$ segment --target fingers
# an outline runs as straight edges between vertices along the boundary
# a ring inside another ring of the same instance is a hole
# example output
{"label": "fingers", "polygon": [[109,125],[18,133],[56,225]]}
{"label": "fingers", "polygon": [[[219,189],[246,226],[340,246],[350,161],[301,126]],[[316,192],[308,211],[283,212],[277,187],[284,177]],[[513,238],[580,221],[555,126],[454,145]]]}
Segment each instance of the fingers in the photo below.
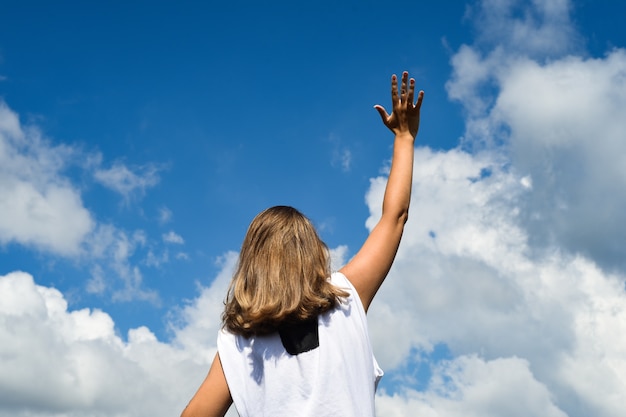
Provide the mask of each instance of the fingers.
{"label": "fingers", "polygon": [[393,74],[391,80],[391,92],[392,104],[394,105],[399,101],[397,83],[397,78],[395,74]]}
{"label": "fingers", "polygon": [[423,99],[424,95],[424,91],[420,90],[418,94],[417,104],[416,102],[415,107],[415,108],[419,109],[421,106]]}
{"label": "fingers", "polygon": [[407,101],[407,88],[408,72],[404,71],[402,75],[401,88],[401,93],[400,97],[402,103]]}
{"label": "fingers", "polygon": [[415,84],[415,80],[412,78],[411,77],[410,81],[407,99],[407,103],[413,105],[414,101]]}
{"label": "fingers", "polygon": [[[423,98],[423,90],[418,93],[417,103],[415,100],[415,80],[412,78],[409,79],[407,71],[403,71],[401,78],[400,90],[398,90],[398,78],[394,73],[391,78],[391,89],[392,103],[394,110],[398,105],[402,104],[409,108],[419,109]],[[378,105],[377,110],[380,112],[382,108]],[[386,118],[391,117],[385,112]],[[380,116],[383,116],[382,112]]]}

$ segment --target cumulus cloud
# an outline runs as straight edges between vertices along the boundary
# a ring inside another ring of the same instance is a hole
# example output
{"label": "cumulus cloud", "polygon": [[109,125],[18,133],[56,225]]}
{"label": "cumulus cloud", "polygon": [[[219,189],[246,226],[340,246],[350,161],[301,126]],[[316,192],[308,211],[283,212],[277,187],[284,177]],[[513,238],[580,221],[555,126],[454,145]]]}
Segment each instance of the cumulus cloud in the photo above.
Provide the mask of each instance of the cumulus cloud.
{"label": "cumulus cloud", "polygon": [[[228,252],[217,260],[220,271],[209,287],[198,285],[198,296],[170,314],[169,331],[172,336],[169,342],[160,342],[147,327],[132,328],[124,338],[115,331],[115,324],[109,315],[99,310],[69,310],[64,296],[56,289],[37,285],[31,275],[21,272],[14,272],[0,278],[0,339],[8,341],[0,346],[0,416],[54,416],[61,415],[73,417],[178,415],[201,383],[216,352],[216,340],[224,298],[237,260],[238,253]],[[227,416],[237,416],[233,406]],[[344,249],[338,249],[340,257]]]}
{"label": "cumulus cloud", "polygon": [[[500,77],[501,92],[494,107],[488,116],[491,124],[506,125],[510,131],[508,137],[513,161],[517,169],[532,178],[533,192],[525,212],[525,221],[536,240],[542,243],[555,243],[571,251],[584,253],[604,266],[626,268],[624,238],[626,234],[626,198],[623,191],[626,187],[626,143],[623,139],[626,131],[626,121],[622,115],[626,102],[626,50],[618,49],[599,59],[565,58],[543,66],[531,61],[520,62],[505,75]],[[525,91],[528,99],[519,100]]]}
{"label": "cumulus cloud", "polygon": [[171,330],[176,334],[173,344],[183,347],[193,355],[206,361],[212,360],[215,350],[217,333],[221,325],[221,316],[227,291],[238,257],[237,252],[228,252],[217,260],[221,270],[210,287],[199,287],[199,296],[179,309],[174,316],[175,320],[171,324]]}
{"label": "cumulus cloud", "polygon": [[[15,272],[0,277],[0,338],[7,342],[0,344],[0,417],[41,416],[97,417],[101,416],[136,417],[159,415],[178,415],[203,380],[216,352],[216,341],[224,299],[238,256],[236,252],[228,252],[218,259],[219,272],[209,286],[198,285],[198,295],[171,313],[169,323],[170,341],[161,343],[147,327],[132,328],[124,338],[115,331],[115,324],[109,315],[99,310],[70,310],[62,293],[53,288],[37,285],[31,275],[23,272]],[[232,407],[227,416],[236,416],[236,410]]]}
{"label": "cumulus cloud", "polygon": [[0,277],[0,364],[0,417],[27,416],[133,416],[178,415],[202,379],[209,365],[204,357],[196,357],[173,345],[159,342],[149,329],[142,327],[130,330],[124,339],[116,333],[114,323],[110,316],[102,311],[85,309],[70,311],[62,294],[53,288],[36,285],[28,273],[16,272]]}
{"label": "cumulus cloud", "polygon": [[[533,189],[524,211],[524,223],[536,245],[555,245],[590,256],[606,268],[625,268],[623,237],[626,232],[626,202],[622,191],[626,183],[626,144],[623,140],[626,122],[621,115],[626,105],[626,50],[614,49],[601,59],[564,54],[571,50],[561,38],[546,36],[544,42],[553,42],[554,53],[546,60],[536,59],[532,53],[518,54],[510,51],[511,40],[503,36],[498,47],[486,50],[479,45],[463,45],[452,59],[453,75],[447,86],[450,97],[462,103],[468,114],[464,146],[475,149],[502,147],[516,170],[526,176]],[[481,5],[481,15],[510,16],[512,12],[502,12],[499,8],[522,7],[523,16],[551,14],[553,18],[541,20],[541,24],[531,26],[524,18],[506,17],[501,24],[522,25],[541,38],[544,31],[557,31],[572,38],[567,11],[571,6],[566,1],[524,2],[486,2]],[[490,25],[484,25],[481,30],[489,31]],[[555,13],[564,15],[557,20]]]}
{"label": "cumulus cloud", "polygon": [[[431,351],[436,344],[447,344],[453,358],[431,363],[431,376],[425,388],[382,389],[377,398],[379,415],[472,416],[538,415],[547,416],[620,416],[626,390],[626,345],[622,336],[626,331],[626,303],[623,287],[624,275],[607,275],[588,258],[555,251],[540,256],[529,250],[528,235],[515,221],[522,211],[520,204],[533,190],[493,154],[471,155],[458,149],[439,153],[421,147],[417,152],[411,217],[395,266],[369,312],[373,340],[379,361],[388,371],[387,379],[405,371],[402,365],[413,355]],[[171,314],[171,341],[161,342],[146,328],[132,329],[125,340],[115,333],[113,320],[104,312],[87,310],[69,311],[61,293],[51,288],[37,286],[29,274],[13,273],[0,279],[0,328],[2,339],[14,342],[2,345],[3,388],[10,401],[0,401],[0,416],[22,415],[139,416],[166,412],[170,416],[179,412],[202,380],[215,353],[215,339],[226,289],[238,256],[235,252],[226,254],[218,261],[221,271],[209,287],[198,286],[198,296]],[[378,214],[386,178],[373,179],[367,200],[374,219]],[[343,264],[348,250],[343,246],[331,251],[335,265]],[[31,389],[45,383],[47,389]]]}
{"label": "cumulus cloud", "polygon": [[[463,104],[466,111],[466,133],[459,148],[445,152],[417,149],[411,216],[393,269],[370,311],[370,324],[378,359],[391,377],[407,372],[405,365],[443,345],[449,348],[453,359],[443,363],[430,362],[432,375],[425,389],[390,388],[379,395],[379,409],[386,415],[420,414],[437,416],[488,415],[621,416],[626,397],[626,291],[626,249],[622,238],[626,234],[625,163],[623,110],[626,106],[626,51],[616,48],[599,59],[572,55],[578,44],[567,13],[571,7],[567,1],[482,1],[472,16],[480,32],[476,44],[462,45],[452,59],[453,73],[447,87],[450,98]],[[372,227],[379,215],[386,177],[373,179],[367,198],[371,216],[366,225]],[[508,410],[501,400],[520,407]]]}
{"label": "cumulus cloud", "polygon": [[466,17],[476,29],[476,44],[495,50],[506,48],[506,54],[512,56],[526,56],[538,59],[556,56],[577,49],[581,43],[580,35],[576,31],[572,23],[570,15],[572,7],[570,0],[482,0],[467,7]]}
{"label": "cumulus cloud", "polygon": [[459,357],[454,360],[442,363],[434,369],[431,384],[427,390],[423,391],[404,389],[400,393],[392,395],[381,394],[377,398],[377,413],[387,417],[397,417],[415,415],[430,417],[482,417],[527,416],[562,417],[568,416],[554,402],[553,398],[546,386],[535,379],[530,371],[528,362],[519,358],[496,359],[488,362],[473,355]]}
{"label": "cumulus cloud", "polygon": [[81,253],[81,245],[86,237],[94,228],[95,222],[91,214],[83,205],[79,191],[62,176],[61,172],[73,155],[73,149],[63,146],[53,146],[42,137],[38,129],[32,127],[22,128],[17,115],[4,102],[0,101],[0,244],[4,245],[14,243],[65,256],[75,256]]}
{"label": "cumulus cloud", "polygon": [[[375,352],[387,374],[377,398],[378,413],[386,416],[417,415],[438,417],[477,416],[620,417],[626,400],[626,276],[624,236],[626,205],[624,198],[624,123],[626,63],[624,50],[616,49],[599,58],[575,56],[577,37],[572,28],[567,0],[525,1],[485,0],[468,14],[480,29],[476,44],[461,46],[452,58],[453,75],[447,86],[450,98],[466,106],[466,133],[459,148],[443,152],[420,147],[416,152],[411,214],[394,266],[368,314]],[[171,314],[171,342],[161,342],[146,328],[131,329],[124,341],[108,314],[95,310],[68,311],[63,295],[54,289],[36,285],[29,274],[15,272],[0,278],[0,341],[0,396],[0,416],[136,416],[178,413],[199,385],[215,352],[215,340],[223,300],[237,254],[228,252],[220,261],[221,271],[210,287],[198,287],[198,296]],[[140,290],[141,277],[127,260],[146,242],[142,235],[91,225],[92,251],[117,260],[131,292]],[[371,213],[366,225],[371,228],[379,216],[386,177],[372,179],[366,200]],[[0,117],[0,131],[16,144],[25,135],[15,117]],[[423,360],[430,374],[425,384],[412,384],[410,363]],[[92,291],[106,291],[102,269],[93,268]],[[331,252],[334,266],[344,263],[348,249],[342,245]],[[451,357],[438,361],[431,357],[437,346],[446,346]],[[394,378],[407,383],[395,387]],[[60,161],[51,157],[48,167]]]}
{"label": "cumulus cloud", "polygon": [[[472,155],[456,149],[443,153],[420,148],[417,153],[411,216],[394,267],[369,312],[372,336],[378,358],[384,368],[401,370],[411,355],[432,351],[435,345],[444,344],[458,357],[476,355],[483,361],[518,358],[527,361],[529,376],[553,396],[559,409],[571,416],[618,416],[625,399],[626,382],[621,375],[626,374],[626,340],[622,336],[626,331],[626,294],[624,290],[625,275],[604,273],[592,259],[555,249],[539,254],[529,246],[528,233],[517,221],[531,192],[521,178],[488,154]],[[373,180],[368,199],[372,215],[368,224],[372,225],[378,214],[386,179]],[[490,413],[458,397],[468,415],[511,415],[506,413]],[[440,416],[457,415],[442,404],[437,410]],[[529,411],[526,415],[549,415],[548,411],[534,414]],[[434,391],[428,395],[448,395]],[[516,388],[517,396],[526,394]],[[482,175],[488,168],[489,176]]]}
{"label": "cumulus cloud", "polygon": [[[95,153],[87,154],[78,147],[67,145],[55,145],[34,125],[22,125],[17,114],[0,99],[0,246],[15,244],[47,254],[58,255],[85,263],[92,276],[86,282],[85,290],[92,294],[107,294],[117,301],[143,300],[158,304],[159,296],[155,291],[145,288],[141,271],[133,262],[133,253],[145,246],[148,238],[142,230],[127,231],[115,225],[99,222],[83,202],[80,188],[74,184],[65,171],[70,167],[78,167],[94,174],[98,180],[118,189],[126,198],[158,182],[155,166],[151,165],[141,168],[141,175],[135,173],[118,162],[110,169],[101,169],[102,155]],[[165,236],[172,242],[182,239],[172,232]],[[172,215],[163,210],[161,219]]]}

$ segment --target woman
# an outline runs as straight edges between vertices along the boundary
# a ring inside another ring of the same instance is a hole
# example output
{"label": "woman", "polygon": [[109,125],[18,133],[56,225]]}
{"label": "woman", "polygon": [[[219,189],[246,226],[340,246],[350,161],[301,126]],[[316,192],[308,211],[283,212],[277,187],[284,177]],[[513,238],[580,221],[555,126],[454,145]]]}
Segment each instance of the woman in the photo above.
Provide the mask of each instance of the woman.
{"label": "woman", "polygon": [[331,274],[328,250],[307,218],[291,207],[279,206],[265,210],[252,221],[242,245],[238,266],[230,286],[223,316],[224,326],[218,336],[218,351],[206,378],[180,417],[195,417],[224,416],[233,401],[240,416],[374,416],[374,397],[376,385],[382,374],[374,358],[367,330],[366,313],[370,304],[392,265],[408,216],[412,179],[414,141],[418,132],[423,91],[419,92],[415,103],[415,81],[404,71],[399,92],[397,76],[393,75],[391,81],[392,111],[391,115],[380,105],[375,106],[385,124],[395,135],[392,163],[383,201],[382,216],[356,255],[337,272]]}

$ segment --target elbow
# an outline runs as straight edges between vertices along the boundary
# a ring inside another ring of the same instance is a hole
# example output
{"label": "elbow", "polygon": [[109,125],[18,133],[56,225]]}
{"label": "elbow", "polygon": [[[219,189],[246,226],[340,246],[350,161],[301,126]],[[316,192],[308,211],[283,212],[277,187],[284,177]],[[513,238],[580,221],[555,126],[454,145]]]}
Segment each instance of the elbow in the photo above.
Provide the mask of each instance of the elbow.
{"label": "elbow", "polygon": [[408,220],[408,209],[405,210],[403,210],[393,213],[383,213],[383,218],[380,218],[382,222],[384,218],[384,221],[388,224],[393,224],[393,227],[403,229],[405,225]]}
{"label": "elbow", "polygon": [[408,208],[401,210],[398,214],[398,223],[404,226],[408,220],[409,216],[409,212]]}
{"label": "elbow", "polygon": [[403,207],[397,207],[392,209],[388,208],[383,205],[382,217],[387,219],[387,221],[390,221],[402,226],[404,226],[408,220],[409,214],[409,209],[408,205]]}

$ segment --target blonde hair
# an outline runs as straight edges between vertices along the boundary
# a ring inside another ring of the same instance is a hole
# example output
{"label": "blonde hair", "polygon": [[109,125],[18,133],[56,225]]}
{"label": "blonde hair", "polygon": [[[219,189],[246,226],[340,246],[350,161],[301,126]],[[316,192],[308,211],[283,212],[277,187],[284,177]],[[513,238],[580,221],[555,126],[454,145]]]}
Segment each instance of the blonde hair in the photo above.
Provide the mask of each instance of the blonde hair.
{"label": "blonde hair", "polygon": [[295,208],[287,206],[276,206],[267,209],[257,215],[250,224],[240,252],[238,265],[230,284],[222,317],[224,326],[233,333],[248,336],[270,333],[277,330],[281,323],[291,323],[308,320],[335,307],[349,293],[332,285],[328,279],[330,275],[330,264],[328,247],[321,240],[311,222]]}

